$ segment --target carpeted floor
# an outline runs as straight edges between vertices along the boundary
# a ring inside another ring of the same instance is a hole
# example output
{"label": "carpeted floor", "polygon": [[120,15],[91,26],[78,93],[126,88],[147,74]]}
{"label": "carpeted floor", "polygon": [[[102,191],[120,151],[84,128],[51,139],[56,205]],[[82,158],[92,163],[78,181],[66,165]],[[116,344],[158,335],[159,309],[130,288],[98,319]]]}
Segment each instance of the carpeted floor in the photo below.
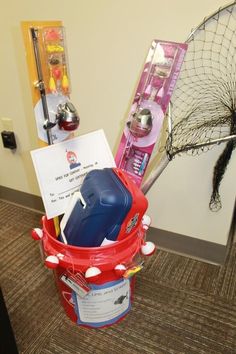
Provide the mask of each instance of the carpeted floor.
{"label": "carpeted floor", "polygon": [[[40,225],[40,214],[5,202],[0,200],[0,247],[1,251],[0,264],[0,282],[15,335],[19,353],[66,354],[134,354],[138,353],[173,354],[236,354],[236,245],[233,246],[223,267],[208,264],[182,256],[159,250],[154,256],[148,259],[143,270],[137,276],[135,297],[132,309],[128,316],[118,324],[105,329],[87,329],[77,326],[69,320],[60,304],[56,288],[51,273],[43,266],[37,242],[32,240],[29,233],[32,228]],[[5,354],[12,354],[6,348]]]}

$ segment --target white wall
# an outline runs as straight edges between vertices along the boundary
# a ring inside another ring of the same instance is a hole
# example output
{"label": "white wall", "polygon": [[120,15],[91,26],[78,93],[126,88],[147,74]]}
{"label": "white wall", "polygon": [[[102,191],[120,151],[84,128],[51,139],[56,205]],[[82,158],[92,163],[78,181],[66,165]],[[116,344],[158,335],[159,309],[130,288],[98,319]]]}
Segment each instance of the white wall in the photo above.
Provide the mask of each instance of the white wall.
{"label": "white wall", "polygon": [[[2,5],[0,26],[1,32],[1,77],[0,94],[1,100],[0,117],[8,117],[12,119],[19,146],[15,153],[0,147],[1,170],[0,175],[0,185],[33,194],[40,195],[31,161],[29,151],[38,146],[29,84],[20,25],[22,20],[62,20],[66,28],[72,89],[71,99],[78,109],[81,117],[80,134],[100,128],[104,129],[113,152],[115,153],[134,92],[148,49],[154,38],[184,42],[192,28],[196,26],[205,17],[227,2],[223,0],[202,0],[196,1],[182,0],[165,2],[158,0],[72,0],[66,2],[51,0],[36,2],[25,0],[18,2],[10,0]],[[167,168],[148,194],[150,203],[149,212],[153,220],[153,226],[163,229],[222,244],[226,244],[235,196],[235,186],[233,182],[235,167],[235,153],[222,185],[223,209],[218,213],[212,213],[207,209],[211,190],[212,169],[219,153],[219,148],[198,158],[186,157],[176,158]]]}

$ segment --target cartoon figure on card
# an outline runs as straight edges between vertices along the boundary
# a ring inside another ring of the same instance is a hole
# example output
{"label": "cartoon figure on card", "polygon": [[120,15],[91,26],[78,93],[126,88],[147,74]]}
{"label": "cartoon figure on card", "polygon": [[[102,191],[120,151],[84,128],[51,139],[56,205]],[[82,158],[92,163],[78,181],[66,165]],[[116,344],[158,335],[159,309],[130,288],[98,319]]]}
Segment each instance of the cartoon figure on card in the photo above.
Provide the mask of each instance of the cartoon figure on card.
{"label": "cartoon figure on card", "polygon": [[67,156],[67,160],[70,166],[70,169],[72,169],[80,166],[81,164],[80,162],[76,162],[78,161],[76,153],[72,151],[67,151],[66,158]]}

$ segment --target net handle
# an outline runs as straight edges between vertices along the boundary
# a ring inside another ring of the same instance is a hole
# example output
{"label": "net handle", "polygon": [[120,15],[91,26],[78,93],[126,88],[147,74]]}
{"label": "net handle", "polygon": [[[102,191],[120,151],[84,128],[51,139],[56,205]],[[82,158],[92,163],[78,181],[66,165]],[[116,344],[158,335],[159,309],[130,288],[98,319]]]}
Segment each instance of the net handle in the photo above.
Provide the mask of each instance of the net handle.
{"label": "net handle", "polygon": [[144,194],[146,194],[150,189],[155,182],[167,166],[170,161],[166,152],[165,152],[160,162],[156,168],[151,171],[151,173],[145,182],[142,184],[141,189]]}

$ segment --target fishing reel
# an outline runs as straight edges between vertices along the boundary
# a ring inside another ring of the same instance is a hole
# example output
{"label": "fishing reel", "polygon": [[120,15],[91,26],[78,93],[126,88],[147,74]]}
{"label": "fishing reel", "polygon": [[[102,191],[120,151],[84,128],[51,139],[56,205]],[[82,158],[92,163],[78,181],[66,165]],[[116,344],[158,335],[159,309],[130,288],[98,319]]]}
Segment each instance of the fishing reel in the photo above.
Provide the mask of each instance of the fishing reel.
{"label": "fishing reel", "polygon": [[43,127],[47,130],[51,129],[57,125],[58,125],[59,129],[66,131],[73,131],[77,129],[79,125],[80,121],[79,115],[78,115],[77,111],[72,103],[68,101],[68,102],[61,104],[58,105],[57,108],[56,118],[54,122],[48,121],[50,120],[45,120]]}
{"label": "fishing reel", "polygon": [[132,116],[131,120],[127,124],[129,130],[133,136],[137,138],[141,138],[147,136],[150,132],[152,129],[152,122],[153,118],[150,110],[146,108],[144,108],[135,112]]}

